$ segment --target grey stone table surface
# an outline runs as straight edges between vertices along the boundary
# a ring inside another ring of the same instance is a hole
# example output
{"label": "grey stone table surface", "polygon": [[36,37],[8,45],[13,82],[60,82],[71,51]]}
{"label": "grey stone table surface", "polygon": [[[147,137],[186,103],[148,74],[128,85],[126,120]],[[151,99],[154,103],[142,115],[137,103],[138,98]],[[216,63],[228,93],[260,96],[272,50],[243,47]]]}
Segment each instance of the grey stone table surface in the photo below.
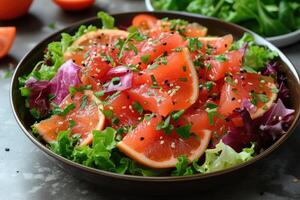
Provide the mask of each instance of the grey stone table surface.
{"label": "grey stone table surface", "polygon": [[[97,11],[102,10],[113,12],[136,10],[145,10],[143,0],[98,0],[95,6],[91,9],[84,12],[76,13],[67,13],[62,11],[54,5],[48,0],[36,0],[31,8],[30,13],[21,19],[9,22],[0,22],[0,26],[7,25],[13,25],[17,27],[17,37],[9,56],[4,59],[0,60],[0,200],[22,200],[55,199],[59,200],[74,199],[97,199],[101,200],[108,199],[153,199],[145,195],[141,196],[127,195],[111,192],[107,192],[88,183],[78,180],[61,170],[27,139],[18,126],[14,119],[9,102],[9,89],[10,81],[9,74],[11,70],[23,56],[39,42],[49,34],[74,22],[95,15]],[[198,194],[190,194],[190,199],[253,199],[269,200],[286,199],[300,199],[300,159],[300,126],[298,126],[294,133],[282,147],[266,159],[262,161],[258,167],[249,171],[251,178],[244,179],[234,186],[224,186],[205,192]],[[300,43],[282,49],[300,71]],[[173,197],[154,197],[157,199],[182,199],[182,197]],[[47,25],[55,23],[55,31]],[[170,188],[170,195],[173,189]]]}

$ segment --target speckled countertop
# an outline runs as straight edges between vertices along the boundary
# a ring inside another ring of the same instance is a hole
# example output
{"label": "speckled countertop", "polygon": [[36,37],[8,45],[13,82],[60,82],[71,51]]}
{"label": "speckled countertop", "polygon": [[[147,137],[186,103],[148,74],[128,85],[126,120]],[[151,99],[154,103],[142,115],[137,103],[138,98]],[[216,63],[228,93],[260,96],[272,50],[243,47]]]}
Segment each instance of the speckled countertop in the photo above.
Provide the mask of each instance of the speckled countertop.
{"label": "speckled countertop", "polygon": [[[98,0],[96,5],[93,9],[80,13],[64,13],[47,0],[39,0],[34,2],[29,15],[20,20],[11,22],[0,22],[0,26],[5,25],[15,25],[17,28],[17,37],[9,57],[0,61],[0,179],[0,199],[7,200],[36,200],[41,199],[45,200],[50,199],[62,200],[75,199],[96,199],[100,200],[109,199],[142,199],[138,196],[130,196],[111,192],[107,192],[88,183],[80,181],[61,170],[30,142],[22,132],[15,121],[9,103],[9,92],[10,78],[5,78],[5,75],[9,75],[8,69],[14,67],[23,55],[49,34],[74,22],[95,15],[98,10],[104,10],[110,12],[114,12],[136,10],[145,10],[143,0]],[[190,199],[233,199],[242,200],[259,199],[263,200],[292,199],[300,199],[300,155],[300,125],[294,133],[282,147],[266,159],[260,163],[258,167],[249,171],[251,179],[244,179],[233,187],[229,185],[217,188],[213,191],[201,192],[201,194],[191,194]],[[291,46],[282,49],[300,71],[300,42]],[[55,23],[55,30],[48,27],[50,23]],[[143,199],[153,199],[147,197],[143,195]],[[161,199],[169,199],[166,197],[161,197]],[[178,197],[168,197],[174,199]],[[159,196],[154,199],[160,199]]]}

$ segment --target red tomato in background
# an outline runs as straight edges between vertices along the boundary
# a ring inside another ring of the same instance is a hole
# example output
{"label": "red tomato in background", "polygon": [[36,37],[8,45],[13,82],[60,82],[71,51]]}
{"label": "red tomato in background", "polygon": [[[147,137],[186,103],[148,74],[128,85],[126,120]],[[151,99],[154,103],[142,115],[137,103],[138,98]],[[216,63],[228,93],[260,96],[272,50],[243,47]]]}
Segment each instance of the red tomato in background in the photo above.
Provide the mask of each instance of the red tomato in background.
{"label": "red tomato in background", "polygon": [[52,1],[64,10],[73,11],[78,10],[82,10],[92,6],[95,2],[95,0],[54,0]]}
{"label": "red tomato in background", "polygon": [[14,41],[16,34],[16,28],[14,27],[0,27],[0,58],[4,57],[9,51]]}
{"label": "red tomato in background", "polygon": [[23,15],[27,13],[33,1],[34,0],[0,0],[0,20],[9,20],[14,19]]}

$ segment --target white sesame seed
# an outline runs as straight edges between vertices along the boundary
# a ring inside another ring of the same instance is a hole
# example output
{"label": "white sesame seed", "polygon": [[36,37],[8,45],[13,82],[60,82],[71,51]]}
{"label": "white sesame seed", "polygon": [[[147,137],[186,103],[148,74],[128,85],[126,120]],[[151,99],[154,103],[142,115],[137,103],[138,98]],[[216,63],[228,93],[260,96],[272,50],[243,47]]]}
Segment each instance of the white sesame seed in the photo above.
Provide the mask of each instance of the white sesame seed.
{"label": "white sesame seed", "polygon": [[279,116],[278,119],[279,120],[281,121],[282,120],[282,116]]}
{"label": "white sesame seed", "polygon": [[238,99],[237,102],[240,103],[241,103],[241,99]]}
{"label": "white sesame seed", "polygon": [[126,106],[122,106],[122,109],[126,109]]}
{"label": "white sesame seed", "polygon": [[59,121],[58,124],[61,125],[64,123],[61,121]]}
{"label": "white sesame seed", "polygon": [[92,126],[94,124],[91,122],[89,122],[89,126]]}
{"label": "white sesame seed", "polygon": [[160,143],[161,145],[164,144],[164,140],[161,140]]}
{"label": "white sesame seed", "polygon": [[248,81],[248,85],[253,85],[253,83],[249,82]]}
{"label": "white sesame seed", "polygon": [[173,141],[171,144],[171,148],[175,149],[175,143]]}
{"label": "white sesame seed", "polygon": [[158,139],[162,140],[163,138],[163,136],[159,136],[161,137]]}

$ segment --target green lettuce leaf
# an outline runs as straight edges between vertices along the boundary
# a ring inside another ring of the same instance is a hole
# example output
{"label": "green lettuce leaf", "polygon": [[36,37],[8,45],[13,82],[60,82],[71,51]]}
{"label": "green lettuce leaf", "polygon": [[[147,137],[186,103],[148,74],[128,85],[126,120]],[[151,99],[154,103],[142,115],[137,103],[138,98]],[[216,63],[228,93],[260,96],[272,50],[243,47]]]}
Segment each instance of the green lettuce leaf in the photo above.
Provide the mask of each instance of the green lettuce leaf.
{"label": "green lettuce leaf", "polygon": [[243,68],[250,72],[257,72],[263,70],[267,65],[267,63],[277,57],[278,55],[276,52],[271,50],[266,47],[257,45],[254,38],[251,34],[247,33],[245,33],[243,37],[239,40],[233,43],[231,47],[230,46],[230,50],[237,50],[243,48],[243,45],[247,44],[246,54],[245,54],[242,65],[243,65]]}
{"label": "green lettuce leaf", "polygon": [[222,170],[238,165],[251,159],[252,159],[253,155],[255,151],[254,150],[255,145],[254,144],[249,148],[244,148],[242,152],[238,153],[233,149],[229,146],[220,141],[216,146],[214,149],[207,149],[205,152],[205,161],[203,165],[201,166],[197,165],[197,161],[193,163],[193,168],[194,166],[195,170],[201,173],[208,173]]}

